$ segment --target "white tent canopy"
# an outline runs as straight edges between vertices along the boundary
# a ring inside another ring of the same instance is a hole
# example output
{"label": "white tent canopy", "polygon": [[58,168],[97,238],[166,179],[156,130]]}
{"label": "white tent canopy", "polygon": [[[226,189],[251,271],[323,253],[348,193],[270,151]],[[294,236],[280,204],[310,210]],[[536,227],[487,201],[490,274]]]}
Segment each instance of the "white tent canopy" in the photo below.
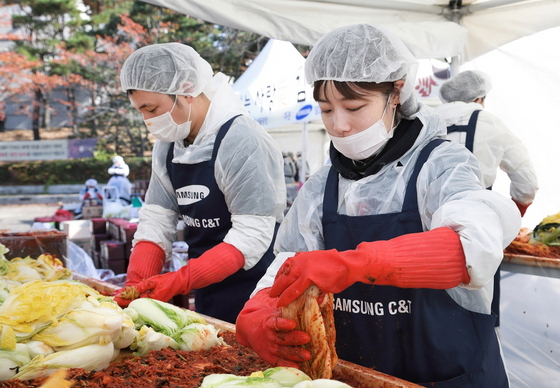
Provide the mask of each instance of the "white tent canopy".
{"label": "white tent canopy", "polygon": [[262,50],[244,73],[233,83],[233,88],[240,97],[250,115],[266,129],[315,120],[320,120],[320,110],[312,95],[312,87],[304,80],[304,69],[305,59],[290,42],[270,39]]}
{"label": "white tent canopy", "polygon": [[300,44],[313,45],[318,38],[327,32],[342,25],[366,22],[385,27],[400,37],[415,56],[420,59],[455,57],[459,55],[462,62],[471,60],[502,45],[522,37],[560,25],[560,1],[552,0],[410,0],[406,1],[392,0],[184,0],[143,0],[149,3],[169,8],[181,13],[221,25],[261,34],[268,37]]}
{"label": "white tent canopy", "polygon": [[304,70],[305,59],[291,42],[270,39],[249,67],[233,84],[233,88],[239,96],[250,115],[270,133],[284,152],[301,152],[303,176],[310,171],[305,171],[308,163],[314,166],[314,170],[324,164],[325,153],[323,149],[327,141],[321,124],[311,135],[312,144],[311,149],[312,160],[308,160],[308,138],[309,132],[307,124],[311,121],[320,119],[320,108],[312,97],[313,88],[305,81]]}

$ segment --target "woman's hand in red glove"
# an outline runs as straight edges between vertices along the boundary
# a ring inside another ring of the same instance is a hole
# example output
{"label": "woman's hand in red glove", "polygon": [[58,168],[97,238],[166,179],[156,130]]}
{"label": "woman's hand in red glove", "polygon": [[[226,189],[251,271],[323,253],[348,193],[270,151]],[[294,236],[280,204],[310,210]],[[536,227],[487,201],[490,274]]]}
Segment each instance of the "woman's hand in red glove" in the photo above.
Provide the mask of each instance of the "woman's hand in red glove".
{"label": "woman's hand in red glove", "polygon": [[247,302],[237,318],[236,327],[236,333],[237,339],[242,345],[250,347],[257,352],[261,358],[272,365],[298,368],[298,362],[309,360],[311,356],[310,352],[301,346],[311,341],[309,335],[302,331],[295,330],[295,321],[281,317],[281,310],[276,307],[276,300],[268,296],[269,289],[263,289]]}
{"label": "woman's hand in red glove", "polygon": [[277,306],[286,306],[300,295],[312,284],[316,284],[323,293],[338,293],[357,282],[368,284],[389,285],[404,288],[416,288],[449,289],[470,281],[460,237],[455,231],[447,227],[440,227],[429,231],[407,234],[385,241],[363,242],[353,250],[341,251],[334,250],[299,252],[293,257],[286,260],[279,270],[270,292],[270,297],[279,297]]}

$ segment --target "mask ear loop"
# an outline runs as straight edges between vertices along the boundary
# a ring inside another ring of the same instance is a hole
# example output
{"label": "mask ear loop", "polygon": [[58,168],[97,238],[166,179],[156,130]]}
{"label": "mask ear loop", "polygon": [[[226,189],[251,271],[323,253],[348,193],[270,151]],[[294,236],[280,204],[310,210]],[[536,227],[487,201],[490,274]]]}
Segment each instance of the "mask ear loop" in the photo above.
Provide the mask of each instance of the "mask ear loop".
{"label": "mask ear loop", "polygon": [[395,104],[393,115],[392,122],[392,126],[391,130],[393,130],[398,126],[398,122],[395,122],[396,115],[397,111],[397,108],[398,104]]}
{"label": "mask ear loop", "polygon": [[176,94],[175,97],[174,103],[172,107],[169,112],[170,113],[171,113],[176,105],[178,98]]}
{"label": "mask ear loop", "polygon": [[192,103],[189,103],[189,112],[187,122],[191,121],[190,120],[192,108]]}
{"label": "mask ear loop", "polygon": [[384,116],[389,105],[390,100],[392,95],[392,93],[391,93],[388,98],[386,104],[386,105],[383,112],[381,117],[380,120],[383,120]]}
{"label": "mask ear loop", "polygon": [[[192,109],[192,103],[189,103],[189,112],[188,116],[187,121],[188,123],[190,120]],[[172,112],[177,102],[178,98],[179,97],[175,96],[175,101],[170,111],[168,112],[170,113]]]}
{"label": "mask ear loop", "polygon": [[[384,116],[389,105],[389,103],[393,94],[391,93],[388,98],[384,110],[380,119],[381,120],[383,120]],[[396,105],[395,107],[391,123],[391,129],[387,131],[389,132],[396,127],[394,126],[393,126],[395,118],[396,110]]]}

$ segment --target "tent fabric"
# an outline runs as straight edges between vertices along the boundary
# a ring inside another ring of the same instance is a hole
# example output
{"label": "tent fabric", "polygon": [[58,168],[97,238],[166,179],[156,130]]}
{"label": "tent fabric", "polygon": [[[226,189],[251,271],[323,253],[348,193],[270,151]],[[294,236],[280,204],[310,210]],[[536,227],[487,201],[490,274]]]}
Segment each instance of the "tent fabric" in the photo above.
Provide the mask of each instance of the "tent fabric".
{"label": "tent fabric", "polygon": [[271,39],[263,48],[244,73],[235,81],[234,90],[243,90],[256,83],[264,84],[271,79],[280,80],[292,75],[293,71],[304,65],[305,59],[294,46],[292,43],[273,39]]}
{"label": "tent fabric", "polygon": [[230,0],[143,0],[146,2],[168,8],[184,14],[221,25],[261,34],[268,37],[312,46],[318,38],[327,32],[344,25],[366,22],[382,26],[396,34],[418,59],[441,58],[460,56],[462,62],[468,61],[518,38],[560,25],[560,2],[555,0],[464,0],[460,9],[450,11],[445,0],[416,0],[412,1],[384,0]]}
{"label": "tent fabric", "polygon": [[266,129],[282,127],[288,125],[307,122],[314,120],[320,120],[320,110],[312,95],[312,87],[304,80],[304,69],[305,59],[290,42],[273,39],[270,39],[249,67],[233,84],[233,88],[242,101],[249,114]]}

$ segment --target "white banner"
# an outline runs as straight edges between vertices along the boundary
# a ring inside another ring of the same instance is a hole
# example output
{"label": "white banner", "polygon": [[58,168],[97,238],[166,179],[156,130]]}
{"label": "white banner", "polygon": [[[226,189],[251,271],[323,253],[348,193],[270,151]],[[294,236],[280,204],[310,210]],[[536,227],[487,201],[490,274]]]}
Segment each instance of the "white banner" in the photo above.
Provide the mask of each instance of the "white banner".
{"label": "white banner", "polygon": [[315,103],[301,102],[286,108],[272,111],[260,114],[251,113],[251,117],[255,119],[264,129],[276,128],[288,125],[312,121],[321,119],[320,110],[319,106]]}
{"label": "white banner", "polygon": [[250,88],[242,91],[238,91],[238,95],[243,102],[251,117],[257,121],[266,129],[279,127],[302,122],[308,122],[314,120],[320,120],[320,109],[312,97],[313,89],[304,81],[303,66],[300,66],[291,74],[284,78],[273,80],[262,79],[252,84]]}
{"label": "white banner", "polygon": [[73,139],[26,141],[6,141],[0,142],[0,161],[6,162],[49,160],[58,160],[93,157],[93,152],[96,147],[97,139],[93,138],[91,139]]}
{"label": "white banner", "polygon": [[68,152],[68,140],[46,140],[44,141],[18,141],[0,142],[0,161],[21,161],[44,160],[49,160],[66,159]]}

